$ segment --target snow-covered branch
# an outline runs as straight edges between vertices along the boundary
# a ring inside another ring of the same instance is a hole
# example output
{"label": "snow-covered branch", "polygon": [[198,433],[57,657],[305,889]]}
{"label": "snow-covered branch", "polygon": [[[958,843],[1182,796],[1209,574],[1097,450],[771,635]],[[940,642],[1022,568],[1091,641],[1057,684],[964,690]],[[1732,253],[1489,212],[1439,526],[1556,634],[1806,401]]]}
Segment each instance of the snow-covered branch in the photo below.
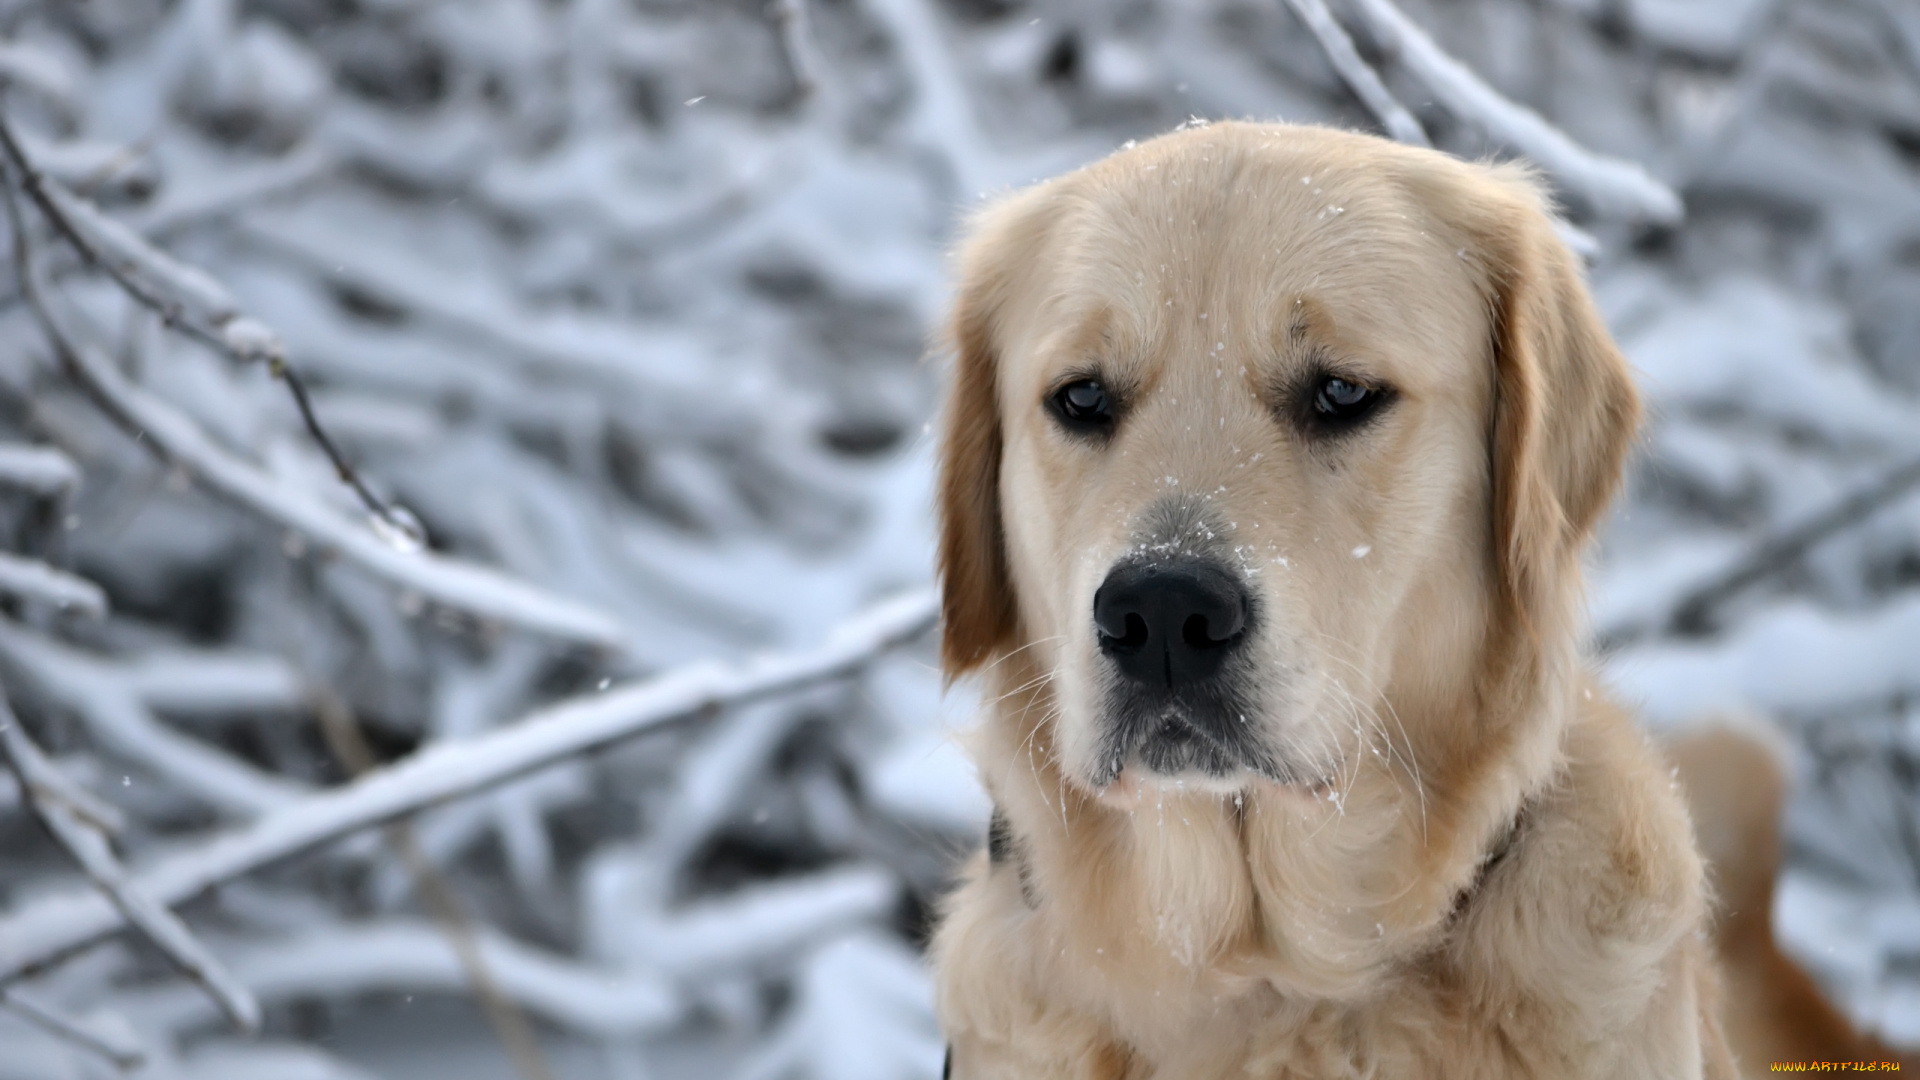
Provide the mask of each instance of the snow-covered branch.
{"label": "snow-covered branch", "polygon": [[[884,916],[899,892],[888,874],[872,866],[852,866],[799,877],[695,906],[685,913],[631,913],[649,924],[645,951],[617,957],[577,960],[526,944],[491,928],[477,928],[473,944],[496,989],[515,1005],[565,1028],[599,1037],[629,1037],[658,1032],[682,1021],[694,1006],[686,987],[717,974],[775,961],[828,934]],[[314,926],[270,941],[226,944],[233,972],[268,1004],[305,998],[433,991],[460,993],[469,987],[470,963],[440,927],[415,918],[394,917],[369,922]],[[130,1015],[171,1031],[189,1028],[208,1019],[203,1001],[170,990],[122,997],[114,1002]]]}
{"label": "snow-covered branch", "polygon": [[[148,699],[126,681],[112,665],[0,619],[0,664],[21,683],[72,711],[102,748],[169,781],[193,798],[206,802],[230,816],[250,818],[287,804],[303,792],[304,785],[284,777],[273,775],[188,735],[176,731],[156,718]],[[218,686],[207,686],[208,691],[218,693]]]}
{"label": "snow-covered branch", "polygon": [[0,700],[0,748],[28,803],[48,832],[70,855],[122,919],[136,929],[189,978],[202,987],[233,1023],[248,1033],[259,1028],[259,1004],[192,935],[180,920],[130,882],[99,825],[80,814],[63,794],[70,786],[20,727],[4,700]]}
{"label": "snow-covered branch", "polygon": [[[196,848],[166,856],[135,871],[131,885],[160,904],[179,903],[219,883],[326,842],[451,799],[476,792],[676,721],[711,715],[717,711],[849,674],[886,650],[919,636],[932,626],[937,609],[933,593],[920,590],[880,604],[836,629],[818,649],[771,655],[735,664],[704,664],[537,712],[512,726],[464,742],[438,745],[342,788],[308,797]],[[116,932],[122,919],[113,907],[92,896],[72,893],[35,900],[0,921],[0,986]]]}
{"label": "snow-covered branch", "polygon": [[9,444],[0,446],[0,485],[45,497],[59,495],[70,491],[78,485],[80,478],[79,469],[68,455],[50,447]]}
{"label": "snow-covered branch", "polygon": [[[468,971],[441,928],[421,919],[394,918],[356,925],[320,926],[255,947],[235,950],[235,971],[269,1003],[317,997],[344,997],[383,992],[467,992]],[[601,970],[525,944],[492,929],[482,929],[475,945],[501,991],[517,1005],[565,1027],[595,1035],[627,1035],[657,1031],[685,1017],[686,1005],[667,980],[649,970]],[[120,1001],[123,1010],[164,1029],[188,1029],[206,1019],[202,1005],[175,992],[162,992]]]}
{"label": "snow-covered branch", "polygon": [[1289,6],[1314,35],[1328,60],[1345,83],[1379,121],[1390,137],[1401,142],[1419,146],[1430,146],[1427,135],[1417,119],[1391,94],[1378,75],[1357,52],[1350,37],[1333,16],[1323,0],[1288,0]]}
{"label": "snow-covered branch", "polygon": [[1602,215],[1670,224],[1680,221],[1685,208],[1677,194],[1637,164],[1597,154],[1584,148],[1532,110],[1507,99],[1467,67],[1441,49],[1424,30],[1405,16],[1390,0],[1350,0],[1385,52],[1402,62],[1451,111],[1482,126],[1494,138],[1509,145],[1540,166],[1565,189],[1576,193]]}
{"label": "snow-covered branch", "polygon": [[[99,266],[135,300],[159,315],[167,324],[242,362],[261,362],[286,385],[312,438],[327,456],[342,483],[346,484],[369,510],[373,523],[417,545],[425,542],[418,523],[411,514],[374,494],[338,450],[315,414],[303,380],[288,363],[284,345],[275,333],[254,319],[243,316],[232,294],[211,276],[166,254],[42,171],[31,158],[4,113],[0,111],[0,147],[18,184],[52,225],[92,265]],[[27,244],[18,212],[13,215],[17,247]],[[21,272],[21,288],[31,303],[29,273]]]}
{"label": "snow-covered branch", "polygon": [[[27,244],[24,223],[15,218],[15,237],[22,288],[50,345],[65,368],[118,424],[170,463],[183,468],[212,491],[301,535],[321,550],[338,553],[386,579],[449,608],[573,640],[615,648],[625,645],[623,630],[612,619],[580,602],[556,596],[495,571],[417,548],[411,539],[391,529],[377,531],[349,520],[329,504],[296,489],[217,445],[182,412],[130,382],[108,359],[67,333],[46,297]],[[246,329],[245,320],[235,320],[227,329]]]}
{"label": "snow-covered branch", "polygon": [[1880,511],[1889,509],[1920,487],[1920,460],[1911,460],[1896,466],[1833,501],[1830,505],[1785,528],[1761,537],[1729,564],[1710,573],[1683,589],[1663,614],[1602,628],[1597,637],[1610,648],[1623,647],[1656,632],[1698,633],[1711,627],[1719,609],[1734,597],[1761,582],[1788,570],[1818,544],[1845,530],[1860,525]]}
{"label": "snow-covered branch", "polygon": [[55,568],[40,561],[0,552],[0,595],[39,601],[60,610],[97,618],[105,615],[107,604],[104,592],[94,583],[82,577]]}
{"label": "snow-covered branch", "polygon": [[149,1059],[146,1048],[120,1031],[73,1017],[43,1002],[38,998],[15,987],[0,989],[0,1006],[27,1020],[48,1033],[104,1058],[119,1070],[126,1071],[137,1069]]}

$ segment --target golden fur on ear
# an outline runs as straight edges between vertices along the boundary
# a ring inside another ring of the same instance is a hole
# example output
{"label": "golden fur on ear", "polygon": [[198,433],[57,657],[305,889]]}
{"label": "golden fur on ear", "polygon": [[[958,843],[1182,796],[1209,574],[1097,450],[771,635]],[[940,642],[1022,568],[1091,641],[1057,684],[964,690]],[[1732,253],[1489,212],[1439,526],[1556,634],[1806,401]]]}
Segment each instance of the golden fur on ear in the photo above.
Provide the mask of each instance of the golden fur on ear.
{"label": "golden fur on ear", "polygon": [[1004,308],[1027,278],[1026,271],[1047,229],[1041,210],[1047,197],[1045,186],[1020,193],[984,212],[957,258],[959,283],[947,332],[955,367],[944,416],[937,507],[940,526],[939,559],[943,610],[942,663],[950,680],[978,667],[1015,638],[1017,618],[1002,528],[999,493],[1002,435],[996,388],[999,343],[994,336]]}
{"label": "golden fur on ear", "polygon": [[1495,397],[1491,436],[1495,552],[1503,591],[1510,608],[1538,632],[1549,629],[1539,624],[1563,608],[1560,592],[1618,483],[1642,411],[1631,375],[1588,293],[1579,262],[1555,233],[1545,198],[1524,171],[1508,167],[1492,170],[1519,204],[1483,221],[1481,254],[1488,277],[1493,313]]}

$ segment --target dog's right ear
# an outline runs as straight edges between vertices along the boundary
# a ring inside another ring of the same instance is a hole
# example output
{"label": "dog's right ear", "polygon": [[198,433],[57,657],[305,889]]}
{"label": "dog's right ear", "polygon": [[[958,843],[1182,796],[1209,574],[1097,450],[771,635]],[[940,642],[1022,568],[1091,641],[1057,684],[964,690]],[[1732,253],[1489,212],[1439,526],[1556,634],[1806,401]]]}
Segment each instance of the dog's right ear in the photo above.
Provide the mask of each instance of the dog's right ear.
{"label": "dog's right ear", "polygon": [[1035,262],[1046,236],[1052,194],[1045,185],[1018,193],[978,215],[957,255],[958,286],[946,332],[954,363],[944,417],[938,490],[939,558],[943,610],[942,665],[949,681],[975,669],[999,651],[1009,648],[1017,634],[1018,615],[1008,565],[999,494],[1003,439],[997,389],[1000,350],[1008,302],[1031,284]]}

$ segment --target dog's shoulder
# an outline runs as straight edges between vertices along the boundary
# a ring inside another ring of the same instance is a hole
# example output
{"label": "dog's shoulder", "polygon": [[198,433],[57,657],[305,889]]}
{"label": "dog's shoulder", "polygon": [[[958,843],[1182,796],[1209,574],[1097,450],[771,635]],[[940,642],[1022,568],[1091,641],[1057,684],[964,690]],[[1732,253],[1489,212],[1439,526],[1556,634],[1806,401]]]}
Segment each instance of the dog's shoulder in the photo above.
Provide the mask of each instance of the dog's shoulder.
{"label": "dog's shoulder", "polygon": [[[1629,713],[1591,684],[1583,689],[1565,735],[1561,760],[1553,780],[1528,800],[1506,853],[1479,882],[1448,942],[1445,959],[1464,994],[1513,1026],[1510,1041],[1549,1050],[1552,1043],[1634,1036],[1618,1052],[1654,1060],[1697,1060],[1718,1032],[1701,1029],[1702,1004],[1713,994],[1703,941],[1708,912],[1705,874],[1693,841],[1682,794],[1668,767]],[[1661,1054],[1650,1049],[1664,1039],[1696,1044],[1692,1053]],[[1555,1038],[1527,1038],[1528,1027]]]}
{"label": "dog's shoulder", "polygon": [[1587,926],[1597,933],[1660,933],[1659,924],[1699,925],[1706,914],[1703,866],[1694,842],[1682,791],[1673,772],[1631,713],[1609,700],[1597,686],[1584,687],[1566,736],[1564,764],[1557,780],[1539,799],[1539,824],[1530,856],[1547,876],[1582,898]]}

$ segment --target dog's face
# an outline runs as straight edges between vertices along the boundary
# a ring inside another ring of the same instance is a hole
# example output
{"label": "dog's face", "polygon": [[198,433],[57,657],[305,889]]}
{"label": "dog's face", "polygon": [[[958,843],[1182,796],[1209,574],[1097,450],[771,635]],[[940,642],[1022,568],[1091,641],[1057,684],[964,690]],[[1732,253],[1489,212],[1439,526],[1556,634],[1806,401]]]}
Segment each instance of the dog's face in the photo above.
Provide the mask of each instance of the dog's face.
{"label": "dog's face", "polygon": [[[1334,781],[1357,753],[1393,753],[1400,704],[1465,694],[1496,603],[1522,594],[1591,525],[1631,428],[1631,390],[1618,370],[1600,371],[1595,408],[1613,408],[1626,422],[1619,432],[1568,431],[1566,439],[1610,444],[1558,450],[1541,403],[1555,395],[1548,369],[1589,367],[1565,343],[1598,333],[1602,367],[1620,368],[1602,330],[1537,324],[1567,301],[1518,295],[1510,279],[1539,238],[1499,223],[1519,211],[1546,222],[1515,180],[1497,212],[1476,206],[1472,182],[1428,174],[1375,141],[1307,129],[1229,125],[1160,139],[1019,197],[988,220],[969,251],[955,329],[962,360],[948,435],[943,496],[950,671],[1023,647],[1049,682],[1053,745],[1066,778],[1109,799],[1127,800],[1152,783],[1232,790],[1263,781],[1311,790]],[[1594,322],[1576,280],[1574,314]],[[1565,455],[1612,458],[1583,470]],[[956,596],[956,589],[1004,593],[1004,598]]]}
{"label": "dog's face", "polygon": [[[1099,790],[1124,778],[1238,787],[1254,776],[1304,786],[1329,780],[1374,717],[1367,707],[1393,674],[1389,661],[1417,637],[1447,653],[1471,646],[1459,634],[1407,633],[1423,610],[1475,611],[1485,591],[1486,419],[1492,387],[1487,313],[1456,250],[1416,224],[1425,210],[1372,177],[1335,172],[1293,155],[1253,153],[1248,160],[1174,153],[1115,161],[1099,198],[1062,212],[1036,294],[1045,299],[1001,354],[998,394],[1006,448],[1001,483],[1003,526],[1021,617],[1053,680],[1059,711],[1055,737],[1068,774]],[[1430,671],[1466,670],[1457,657],[1409,658]]]}

